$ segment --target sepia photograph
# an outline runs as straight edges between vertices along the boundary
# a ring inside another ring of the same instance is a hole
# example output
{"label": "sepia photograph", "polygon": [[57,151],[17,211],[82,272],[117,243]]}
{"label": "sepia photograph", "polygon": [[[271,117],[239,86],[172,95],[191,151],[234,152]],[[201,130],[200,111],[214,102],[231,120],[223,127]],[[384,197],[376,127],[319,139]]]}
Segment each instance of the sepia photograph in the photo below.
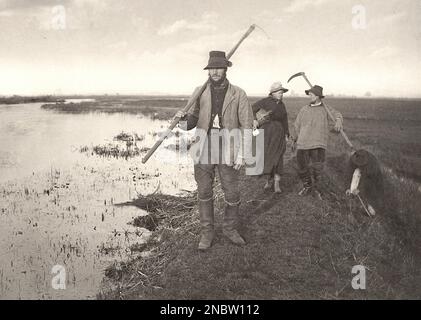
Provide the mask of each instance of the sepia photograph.
{"label": "sepia photograph", "polygon": [[161,301],[155,315],[180,315],[187,317],[213,315],[263,315],[263,301],[306,300],[421,300],[421,72],[421,2],[417,0],[257,0],[0,0],[0,300],[116,300]]}

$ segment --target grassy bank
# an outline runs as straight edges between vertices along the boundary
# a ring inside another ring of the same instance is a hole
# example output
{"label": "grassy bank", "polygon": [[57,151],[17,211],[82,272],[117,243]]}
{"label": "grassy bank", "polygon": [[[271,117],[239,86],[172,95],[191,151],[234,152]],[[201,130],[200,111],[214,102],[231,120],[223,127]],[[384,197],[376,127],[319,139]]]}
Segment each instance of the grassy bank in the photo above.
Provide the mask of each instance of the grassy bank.
{"label": "grassy bank", "polygon": [[[288,162],[282,182],[283,194],[279,195],[262,191],[264,180],[243,176],[241,180],[241,190],[242,198],[240,231],[249,243],[243,248],[232,245],[222,234],[221,223],[223,208],[222,193],[218,186],[216,205],[217,238],[211,249],[203,254],[196,249],[199,236],[199,222],[194,197],[169,200],[154,194],[151,208],[157,208],[158,212],[152,213],[154,229],[150,244],[140,249],[151,252],[148,256],[130,261],[117,270],[112,265],[98,299],[326,299],[412,299],[421,297],[420,288],[419,261],[410,242],[411,237],[420,232],[419,225],[410,229],[397,223],[391,211],[407,208],[403,201],[373,218],[367,217],[358,203],[344,196],[344,186],[341,180],[341,172],[335,169],[345,160],[340,156],[330,156],[328,163],[328,196],[322,201],[309,197],[302,198],[296,195],[300,185],[297,178],[293,161]],[[355,265],[364,265],[367,269],[367,290],[354,290],[351,286],[351,268]],[[135,201],[131,204],[145,209],[148,202],[144,200]],[[386,192],[396,192],[393,188]]]}

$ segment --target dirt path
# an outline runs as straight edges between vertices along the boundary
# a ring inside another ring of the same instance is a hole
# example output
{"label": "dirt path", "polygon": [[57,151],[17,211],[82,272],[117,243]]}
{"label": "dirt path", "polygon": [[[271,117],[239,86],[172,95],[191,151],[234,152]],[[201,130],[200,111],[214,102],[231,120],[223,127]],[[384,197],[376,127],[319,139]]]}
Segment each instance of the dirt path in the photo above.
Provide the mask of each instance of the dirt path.
{"label": "dirt path", "polygon": [[[411,255],[400,246],[398,240],[385,228],[381,217],[370,219],[357,210],[348,208],[341,198],[333,195],[321,201],[310,196],[302,197],[297,195],[300,184],[293,166],[294,161],[289,161],[285,167],[281,188],[284,192],[279,195],[263,191],[264,179],[243,176],[241,182],[242,199],[240,232],[248,243],[244,248],[233,245],[222,234],[221,226],[223,203],[218,200],[216,208],[216,238],[212,247],[205,253],[197,251],[198,234],[185,234],[180,242],[171,244],[178,251],[165,267],[161,275],[153,281],[152,286],[123,291],[119,298],[174,299],[340,299],[414,298],[421,296],[417,284],[420,278],[410,260]],[[354,265],[365,265],[367,290],[354,290],[350,284],[354,275],[350,271]],[[288,152],[287,161],[292,158]]]}

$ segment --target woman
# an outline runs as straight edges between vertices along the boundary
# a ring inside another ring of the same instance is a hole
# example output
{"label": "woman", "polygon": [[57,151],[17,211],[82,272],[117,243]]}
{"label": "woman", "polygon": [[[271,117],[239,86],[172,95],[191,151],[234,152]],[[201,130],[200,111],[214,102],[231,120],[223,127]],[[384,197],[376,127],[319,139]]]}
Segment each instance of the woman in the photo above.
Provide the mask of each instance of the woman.
{"label": "woman", "polygon": [[279,185],[283,168],[283,156],[286,149],[286,145],[289,135],[289,131],[287,113],[285,106],[282,100],[283,94],[289,90],[284,88],[280,82],[274,82],[270,88],[269,96],[256,102],[252,107],[254,116],[253,129],[264,129],[264,169],[263,174],[267,176],[267,181],[264,187],[265,190],[271,189],[274,180],[274,193],[282,193]]}

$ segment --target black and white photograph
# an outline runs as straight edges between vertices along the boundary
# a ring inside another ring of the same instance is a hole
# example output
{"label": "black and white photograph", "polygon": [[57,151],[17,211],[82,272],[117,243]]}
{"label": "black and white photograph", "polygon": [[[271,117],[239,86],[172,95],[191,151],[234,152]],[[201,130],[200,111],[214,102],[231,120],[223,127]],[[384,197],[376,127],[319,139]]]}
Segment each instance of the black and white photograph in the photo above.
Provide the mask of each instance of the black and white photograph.
{"label": "black and white photograph", "polygon": [[261,301],[312,300],[421,300],[421,64],[420,0],[254,0],[0,0],[0,300],[114,300],[161,301],[161,307],[154,310],[156,316],[263,315]]}

